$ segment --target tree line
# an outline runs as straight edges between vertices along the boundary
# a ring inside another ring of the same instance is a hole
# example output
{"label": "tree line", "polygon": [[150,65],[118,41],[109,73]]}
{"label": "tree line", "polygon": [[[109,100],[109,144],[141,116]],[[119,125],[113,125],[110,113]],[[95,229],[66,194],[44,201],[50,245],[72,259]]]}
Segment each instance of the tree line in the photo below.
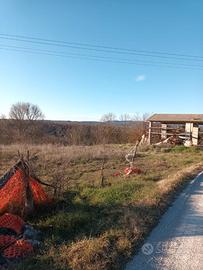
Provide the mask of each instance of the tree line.
{"label": "tree line", "polygon": [[44,115],[39,107],[39,106],[29,103],[18,102],[10,107],[9,118],[1,115],[0,124],[0,143],[3,144],[22,143],[41,144],[45,144],[49,143],[53,144],[72,145],[83,145],[106,144],[111,144],[134,143],[141,138],[146,129],[146,124],[144,120],[147,116],[146,114],[141,116],[141,117],[137,114],[133,116],[126,114],[121,115],[118,121],[116,116],[112,113],[105,114],[101,118],[101,122],[90,123],[70,122],[65,123],[65,122],[50,121],[44,120]]}

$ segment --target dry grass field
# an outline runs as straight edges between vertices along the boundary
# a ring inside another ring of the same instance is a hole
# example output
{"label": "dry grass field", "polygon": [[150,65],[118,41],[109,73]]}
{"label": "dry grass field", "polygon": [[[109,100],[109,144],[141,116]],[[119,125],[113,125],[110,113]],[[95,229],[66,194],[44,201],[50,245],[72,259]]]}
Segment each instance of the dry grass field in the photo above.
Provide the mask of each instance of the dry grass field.
{"label": "dry grass field", "polygon": [[[57,185],[58,189],[53,206],[38,212],[33,216],[28,221],[43,232],[43,246],[37,254],[20,265],[18,269],[35,270],[51,269],[56,270],[105,270],[122,269],[126,262],[142,242],[151,229],[158,221],[161,215],[165,211],[177,192],[199,171],[203,168],[203,150],[195,148],[186,148],[179,146],[172,148],[157,148],[149,147],[141,149],[135,161],[135,166],[142,170],[142,174],[125,177],[123,173],[126,166],[125,155],[130,149],[131,145],[69,146],[65,147],[49,145],[32,146],[28,145],[13,145],[9,146],[0,146],[0,174],[4,173],[17,159],[17,151],[25,152],[29,148],[32,158],[32,167],[36,175],[44,181]],[[104,159],[104,186],[101,187],[101,167]],[[113,175],[120,172],[119,176]]]}

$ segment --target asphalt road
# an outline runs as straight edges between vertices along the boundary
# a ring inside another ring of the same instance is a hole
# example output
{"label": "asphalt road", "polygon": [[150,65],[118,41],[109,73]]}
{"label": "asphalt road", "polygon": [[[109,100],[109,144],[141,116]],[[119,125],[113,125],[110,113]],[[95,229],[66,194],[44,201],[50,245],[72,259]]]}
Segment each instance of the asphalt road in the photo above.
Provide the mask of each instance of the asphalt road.
{"label": "asphalt road", "polygon": [[131,262],[129,262],[125,270],[198,270],[203,269],[203,172],[194,179],[184,191],[175,201],[168,211],[164,214],[156,228],[155,227],[138,253]]}

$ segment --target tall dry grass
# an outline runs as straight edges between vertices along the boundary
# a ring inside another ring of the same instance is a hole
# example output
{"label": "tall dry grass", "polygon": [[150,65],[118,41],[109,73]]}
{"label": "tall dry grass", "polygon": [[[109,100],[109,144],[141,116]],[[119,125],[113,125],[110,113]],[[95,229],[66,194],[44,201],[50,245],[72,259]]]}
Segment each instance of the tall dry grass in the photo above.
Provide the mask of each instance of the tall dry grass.
{"label": "tall dry grass", "polygon": [[0,153],[15,154],[19,152],[25,154],[29,150],[32,155],[39,155],[46,160],[47,158],[56,160],[59,158],[65,159],[68,161],[80,159],[102,159],[106,157],[109,158],[120,158],[124,156],[132,146],[130,144],[125,146],[123,145],[103,145],[83,146],[79,146],[75,145],[71,146],[65,146],[49,144],[36,145],[28,144],[14,144],[10,145],[0,145]]}

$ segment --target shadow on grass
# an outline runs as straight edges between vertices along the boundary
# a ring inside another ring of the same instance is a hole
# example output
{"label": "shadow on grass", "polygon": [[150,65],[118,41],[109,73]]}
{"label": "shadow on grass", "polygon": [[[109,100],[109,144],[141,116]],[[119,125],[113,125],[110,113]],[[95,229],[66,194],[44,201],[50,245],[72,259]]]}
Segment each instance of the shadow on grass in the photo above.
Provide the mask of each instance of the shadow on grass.
{"label": "shadow on grass", "polygon": [[[130,202],[135,199],[143,199],[143,196],[149,196],[150,189],[152,190],[154,183],[148,183],[145,181],[133,181],[124,182],[115,186],[100,188],[88,188],[80,190],[74,190],[63,193],[63,199],[56,201],[49,209],[38,210],[37,214],[34,217],[30,218],[30,222],[37,226],[43,233],[45,240],[49,239],[54,243],[59,244],[63,242],[69,242],[86,237],[94,237],[112,229],[117,230],[130,226],[132,226],[126,221],[129,217],[133,226],[135,226],[134,222],[142,219],[142,213],[145,206],[141,205],[133,206]],[[149,211],[153,212],[151,208]]]}
{"label": "shadow on grass", "polygon": [[42,231],[44,240],[50,239],[52,243],[59,244],[63,242],[69,242],[85,236],[87,237],[96,236],[109,229],[114,228],[114,229],[119,227],[119,221],[122,207],[118,205],[115,208],[115,205],[97,205],[92,206],[89,202],[87,198],[81,197],[80,193],[75,191],[75,192],[70,191],[65,193],[63,200],[59,200],[53,204],[50,208],[39,209],[37,214],[29,219],[29,221]]}

